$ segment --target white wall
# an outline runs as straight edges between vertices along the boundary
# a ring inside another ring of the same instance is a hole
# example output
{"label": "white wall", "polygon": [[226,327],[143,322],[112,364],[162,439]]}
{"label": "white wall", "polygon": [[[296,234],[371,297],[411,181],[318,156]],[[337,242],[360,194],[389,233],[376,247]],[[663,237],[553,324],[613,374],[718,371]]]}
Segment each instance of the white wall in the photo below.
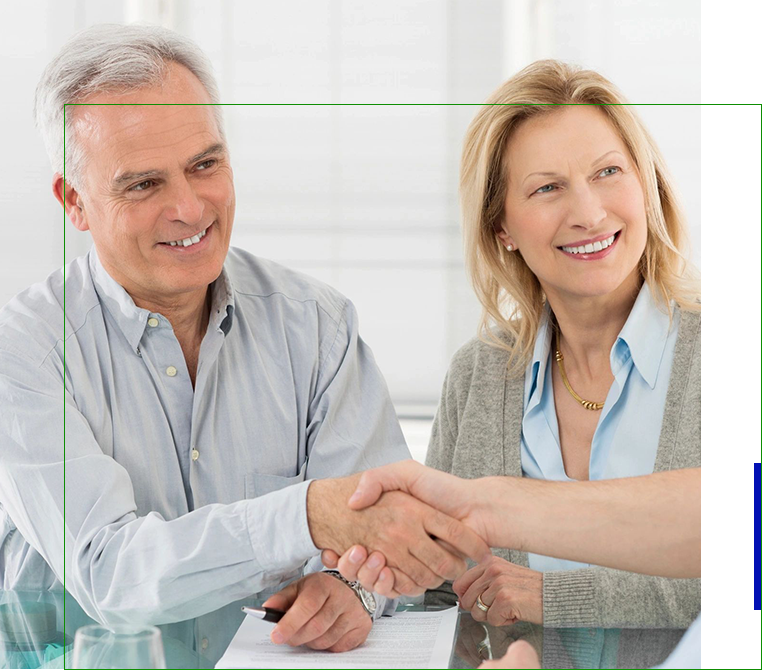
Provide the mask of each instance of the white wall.
{"label": "white wall", "polygon": [[[606,2],[595,0],[386,0],[200,1],[145,0],[56,2],[40,0],[16,6],[3,24],[0,44],[10,101],[3,111],[11,158],[0,167],[0,200],[4,210],[6,244],[0,246],[0,303],[62,264],[65,227],[68,259],[86,251],[89,238],[66,226],[50,191],[50,170],[31,121],[32,92],[44,65],[75,30],[102,21],[124,22],[140,18],[174,27],[196,39],[211,57],[219,76],[224,103],[259,103],[225,108],[236,176],[238,211],[233,243],[326,280],[347,294],[358,306],[362,333],[373,349],[402,413],[431,413],[452,352],[475,333],[478,310],[462,268],[456,189],[458,156],[463,133],[478,104],[503,80],[537,57],[559,57],[602,71],[636,103],[688,103],[700,101],[699,4],[691,0]],[[665,153],[686,203],[697,253],[699,244],[699,107],[646,106],[638,108]],[[346,103],[410,103],[406,106],[350,106]],[[285,106],[271,103],[320,103],[309,106]]]}

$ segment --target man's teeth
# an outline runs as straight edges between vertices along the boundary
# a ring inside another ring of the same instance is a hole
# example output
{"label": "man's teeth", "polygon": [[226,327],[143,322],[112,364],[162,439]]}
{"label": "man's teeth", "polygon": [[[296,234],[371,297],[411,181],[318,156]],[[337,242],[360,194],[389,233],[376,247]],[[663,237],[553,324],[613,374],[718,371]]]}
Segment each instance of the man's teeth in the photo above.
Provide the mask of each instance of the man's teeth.
{"label": "man's teeth", "polygon": [[172,246],[182,246],[187,247],[197,243],[205,236],[207,231],[205,230],[200,233],[191,237],[182,240],[176,241],[172,241],[165,244]]}
{"label": "man's teeth", "polygon": [[616,234],[602,241],[598,241],[591,244],[575,247],[571,247],[561,246],[562,250],[568,253],[576,254],[585,253],[591,253],[598,252],[608,247],[615,241]]}

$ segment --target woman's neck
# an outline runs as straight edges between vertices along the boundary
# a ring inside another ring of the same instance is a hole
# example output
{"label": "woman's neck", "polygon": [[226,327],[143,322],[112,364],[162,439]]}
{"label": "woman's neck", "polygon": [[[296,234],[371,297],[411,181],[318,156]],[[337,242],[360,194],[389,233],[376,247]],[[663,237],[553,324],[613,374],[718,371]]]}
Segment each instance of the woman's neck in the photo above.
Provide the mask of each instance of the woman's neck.
{"label": "woman's neck", "polygon": [[558,345],[555,341],[553,346],[560,346],[568,367],[575,370],[577,376],[590,380],[598,378],[603,374],[611,374],[610,363],[610,352],[629,315],[643,281],[638,278],[635,283],[628,282],[612,293],[605,296],[579,298],[546,291],[547,297],[558,327]]}

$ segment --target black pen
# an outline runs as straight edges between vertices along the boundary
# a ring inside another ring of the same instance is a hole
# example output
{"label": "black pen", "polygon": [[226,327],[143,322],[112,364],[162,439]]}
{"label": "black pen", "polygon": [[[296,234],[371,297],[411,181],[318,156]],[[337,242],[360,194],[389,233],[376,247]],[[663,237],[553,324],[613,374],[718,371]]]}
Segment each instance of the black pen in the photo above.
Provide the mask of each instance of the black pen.
{"label": "black pen", "polygon": [[278,623],[285,613],[286,612],[269,608],[255,608],[246,606],[242,606],[241,610],[245,613],[261,620],[273,623]]}

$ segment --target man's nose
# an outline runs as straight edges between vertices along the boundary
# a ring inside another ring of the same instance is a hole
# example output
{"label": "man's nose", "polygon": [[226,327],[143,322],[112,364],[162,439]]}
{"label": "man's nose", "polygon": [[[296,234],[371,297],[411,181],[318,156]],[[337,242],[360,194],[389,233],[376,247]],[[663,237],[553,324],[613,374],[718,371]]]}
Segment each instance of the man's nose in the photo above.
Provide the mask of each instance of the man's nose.
{"label": "man's nose", "polygon": [[178,221],[190,225],[198,225],[202,220],[204,213],[204,204],[187,178],[183,177],[175,182],[172,188],[167,192],[168,200],[166,206],[166,214],[167,218],[173,221]]}
{"label": "man's nose", "polygon": [[591,229],[598,225],[607,215],[600,195],[596,193],[595,189],[588,184],[574,186],[571,190],[567,218],[570,226],[582,229]]}

